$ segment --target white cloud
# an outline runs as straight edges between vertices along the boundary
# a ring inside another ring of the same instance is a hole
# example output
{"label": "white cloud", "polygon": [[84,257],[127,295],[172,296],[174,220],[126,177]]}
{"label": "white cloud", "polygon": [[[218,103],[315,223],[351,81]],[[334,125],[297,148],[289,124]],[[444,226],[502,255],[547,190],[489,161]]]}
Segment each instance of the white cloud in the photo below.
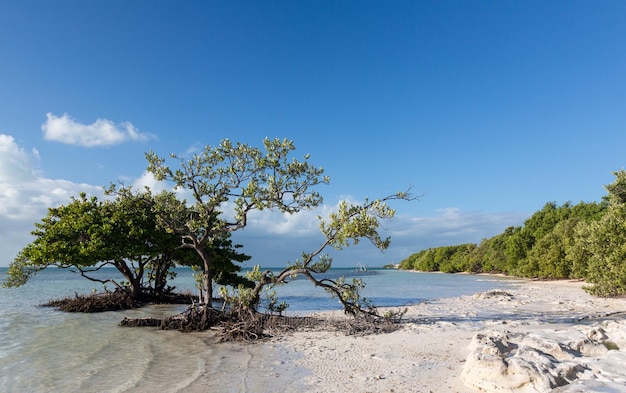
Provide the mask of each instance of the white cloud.
{"label": "white cloud", "polygon": [[186,189],[178,188],[173,189],[168,182],[157,180],[151,172],[144,171],[144,173],[132,182],[132,187],[135,192],[142,192],[147,186],[154,195],[166,190],[172,191],[179,200],[186,200],[188,204],[194,201],[192,191]]}
{"label": "white cloud", "polygon": [[290,237],[297,237],[308,236],[317,232],[318,225],[318,221],[317,217],[320,213],[321,208],[315,210],[305,211],[295,214],[290,214],[267,210],[261,211],[252,211],[248,218],[248,224],[250,228],[261,228],[267,234],[274,236],[281,236],[286,235]]}
{"label": "white cloud", "polygon": [[362,203],[351,196],[340,196],[340,200],[335,205],[323,204],[312,210],[304,210],[296,214],[281,213],[276,211],[262,210],[264,211],[251,211],[248,217],[248,226],[251,227],[261,228],[267,234],[274,236],[302,237],[313,236],[321,236],[319,229],[320,217],[326,220],[330,213],[337,211],[341,202],[345,200],[353,204]]}
{"label": "white cloud", "polygon": [[93,124],[83,124],[66,114],[59,117],[47,112],[47,121],[42,126],[45,140],[55,141],[67,144],[84,146],[88,147],[113,145],[128,141],[142,142],[156,137],[146,133],[140,133],[136,127],[130,122],[123,122],[117,125],[111,121],[106,119],[97,119]]}
{"label": "white cloud", "polygon": [[9,182],[13,179],[20,179],[33,178],[36,174],[34,167],[39,161],[40,157],[38,152],[35,148],[29,153],[18,146],[14,138],[10,135],[0,134],[0,155],[2,158],[0,161],[0,182]]}
{"label": "white cloud", "polygon": [[137,191],[143,191],[145,187],[148,187],[155,195],[167,189],[166,183],[157,180],[152,173],[146,171],[138,178],[133,182],[133,189]]}
{"label": "white cloud", "polygon": [[71,195],[75,196],[82,192],[99,196],[103,193],[101,187],[84,184],[79,184],[60,179],[45,179],[33,168],[39,161],[39,154],[33,149],[31,153],[27,153],[23,148],[19,147],[12,136],[0,134],[0,266],[6,266],[18,252],[22,248],[32,240],[30,233],[34,228],[34,224],[47,215],[47,208],[67,203]]}

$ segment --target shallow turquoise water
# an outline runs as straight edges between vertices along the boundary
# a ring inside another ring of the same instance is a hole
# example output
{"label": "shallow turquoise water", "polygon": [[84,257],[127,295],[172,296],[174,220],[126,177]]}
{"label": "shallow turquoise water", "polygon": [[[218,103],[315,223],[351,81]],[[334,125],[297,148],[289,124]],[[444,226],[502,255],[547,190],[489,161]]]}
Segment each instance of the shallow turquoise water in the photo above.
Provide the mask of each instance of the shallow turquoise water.
{"label": "shallow turquoise water", "polygon": [[[231,345],[206,345],[204,334],[184,334],[174,331],[163,331],[153,328],[124,328],[117,326],[122,317],[140,317],[169,315],[182,311],[185,306],[152,306],[137,310],[91,314],[71,314],[37,306],[43,302],[79,293],[88,293],[101,287],[65,270],[47,269],[21,288],[0,288],[0,392],[97,392],[184,391],[185,387],[210,375],[212,380],[227,379],[233,365],[250,364],[251,351],[244,353]],[[330,277],[341,275],[362,279],[367,283],[363,294],[379,306],[398,306],[417,303],[425,300],[471,294],[489,289],[506,287],[508,280],[482,276],[417,273],[391,270],[370,270],[366,273],[345,269],[334,269],[329,272]],[[300,314],[314,311],[340,309],[339,303],[320,288],[315,288],[306,279],[297,279],[277,289],[278,297],[290,304],[288,313]],[[178,269],[178,276],[174,282],[179,290],[194,290],[194,282],[190,269]],[[7,270],[0,267],[0,275]]]}

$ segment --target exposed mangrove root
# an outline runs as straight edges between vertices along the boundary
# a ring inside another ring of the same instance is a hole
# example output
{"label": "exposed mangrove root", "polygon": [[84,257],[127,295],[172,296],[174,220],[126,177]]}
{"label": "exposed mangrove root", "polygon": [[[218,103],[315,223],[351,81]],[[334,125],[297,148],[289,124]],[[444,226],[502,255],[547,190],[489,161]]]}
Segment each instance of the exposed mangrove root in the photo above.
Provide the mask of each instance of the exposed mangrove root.
{"label": "exposed mangrove root", "polygon": [[77,294],[73,297],[68,297],[60,299],[54,299],[41,305],[45,307],[54,307],[62,311],[69,312],[75,312],[92,313],[110,311],[116,311],[139,308],[149,303],[158,304],[187,304],[192,302],[193,295],[186,293],[167,293],[156,296],[150,295],[145,295],[138,299],[131,297],[127,291],[116,289],[116,291],[92,294]]}
{"label": "exposed mangrove root", "polygon": [[348,335],[352,335],[363,336],[373,334],[390,333],[396,330],[398,330],[401,325],[397,322],[382,318],[381,319],[361,318],[352,318],[338,321],[337,325],[337,329]]}
{"label": "exposed mangrove root", "polygon": [[289,316],[283,316],[259,313],[229,313],[211,309],[206,309],[202,306],[192,306],[182,313],[173,316],[162,318],[125,318],[120,322],[120,326],[132,327],[151,326],[167,330],[178,330],[184,332],[200,331],[215,328],[220,331],[220,341],[237,341],[252,342],[277,335],[288,334],[295,331],[335,331],[350,335],[363,335],[387,333],[395,331],[401,326],[398,321],[382,318],[355,317],[332,318]]}
{"label": "exposed mangrove root", "polygon": [[129,318],[125,317],[119,324],[119,326],[126,327],[160,327],[164,319],[158,318]]}
{"label": "exposed mangrove root", "polygon": [[109,311],[116,311],[137,308],[142,306],[143,302],[136,300],[129,296],[127,292],[123,291],[115,291],[96,294],[84,295],[75,294],[75,296],[50,301],[41,305],[47,307],[55,307],[61,311],[91,313]]}
{"label": "exposed mangrove root", "polygon": [[183,312],[179,314],[162,318],[124,318],[119,325],[125,327],[132,327],[151,326],[158,327],[164,330],[178,330],[184,332],[200,331],[208,329],[220,324],[228,319],[228,315],[221,311],[196,305],[189,307]]}

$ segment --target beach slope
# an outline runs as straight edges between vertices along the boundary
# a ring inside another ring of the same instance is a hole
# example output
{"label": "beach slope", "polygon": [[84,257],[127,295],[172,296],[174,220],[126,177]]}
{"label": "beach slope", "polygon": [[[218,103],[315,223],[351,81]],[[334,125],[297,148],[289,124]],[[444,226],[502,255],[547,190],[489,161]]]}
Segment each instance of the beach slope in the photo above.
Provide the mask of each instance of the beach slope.
{"label": "beach slope", "polygon": [[291,360],[283,367],[293,369],[291,375],[302,379],[297,389],[313,392],[498,392],[625,392],[626,387],[626,323],[624,319],[626,304],[625,299],[604,299],[591,296],[582,289],[583,283],[570,281],[521,281],[505,290],[494,290],[456,298],[440,299],[409,307],[403,327],[394,333],[363,336],[348,336],[335,332],[299,332],[262,345],[272,345],[278,355]]}

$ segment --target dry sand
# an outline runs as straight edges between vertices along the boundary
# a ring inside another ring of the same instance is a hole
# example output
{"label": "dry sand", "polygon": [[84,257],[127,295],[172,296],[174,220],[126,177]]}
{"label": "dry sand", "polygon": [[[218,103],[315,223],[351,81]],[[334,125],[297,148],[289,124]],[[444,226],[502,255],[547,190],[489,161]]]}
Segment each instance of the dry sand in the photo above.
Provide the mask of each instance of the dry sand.
{"label": "dry sand", "polygon": [[[331,332],[301,332],[275,339],[252,351],[259,354],[262,349],[274,351],[275,360],[268,362],[257,380],[277,391],[342,392],[432,392],[436,393],[489,391],[518,392],[552,391],[561,392],[626,392],[626,321],[622,312],[626,311],[626,300],[596,298],[583,291],[581,282],[557,281],[521,281],[513,288],[507,288],[505,293],[494,291],[456,298],[441,299],[409,307],[403,327],[394,333],[357,337]],[[491,349],[482,347],[473,339],[478,333],[484,336],[505,335],[511,348],[527,348],[529,340],[542,348],[555,347],[568,357],[556,359],[543,352],[553,353],[546,349],[532,351],[539,365],[531,363],[529,367],[551,372],[567,365],[565,386],[557,389],[547,388],[539,382],[521,384],[512,388],[510,382],[525,372],[511,362],[509,369],[502,368],[513,356],[512,352],[501,358],[496,367],[479,363],[465,364],[478,356],[482,360]],[[582,336],[588,337],[594,330],[597,353],[581,350],[573,355],[562,350]],[[620,349],[607,351],[604,339],[616,344]]]}

